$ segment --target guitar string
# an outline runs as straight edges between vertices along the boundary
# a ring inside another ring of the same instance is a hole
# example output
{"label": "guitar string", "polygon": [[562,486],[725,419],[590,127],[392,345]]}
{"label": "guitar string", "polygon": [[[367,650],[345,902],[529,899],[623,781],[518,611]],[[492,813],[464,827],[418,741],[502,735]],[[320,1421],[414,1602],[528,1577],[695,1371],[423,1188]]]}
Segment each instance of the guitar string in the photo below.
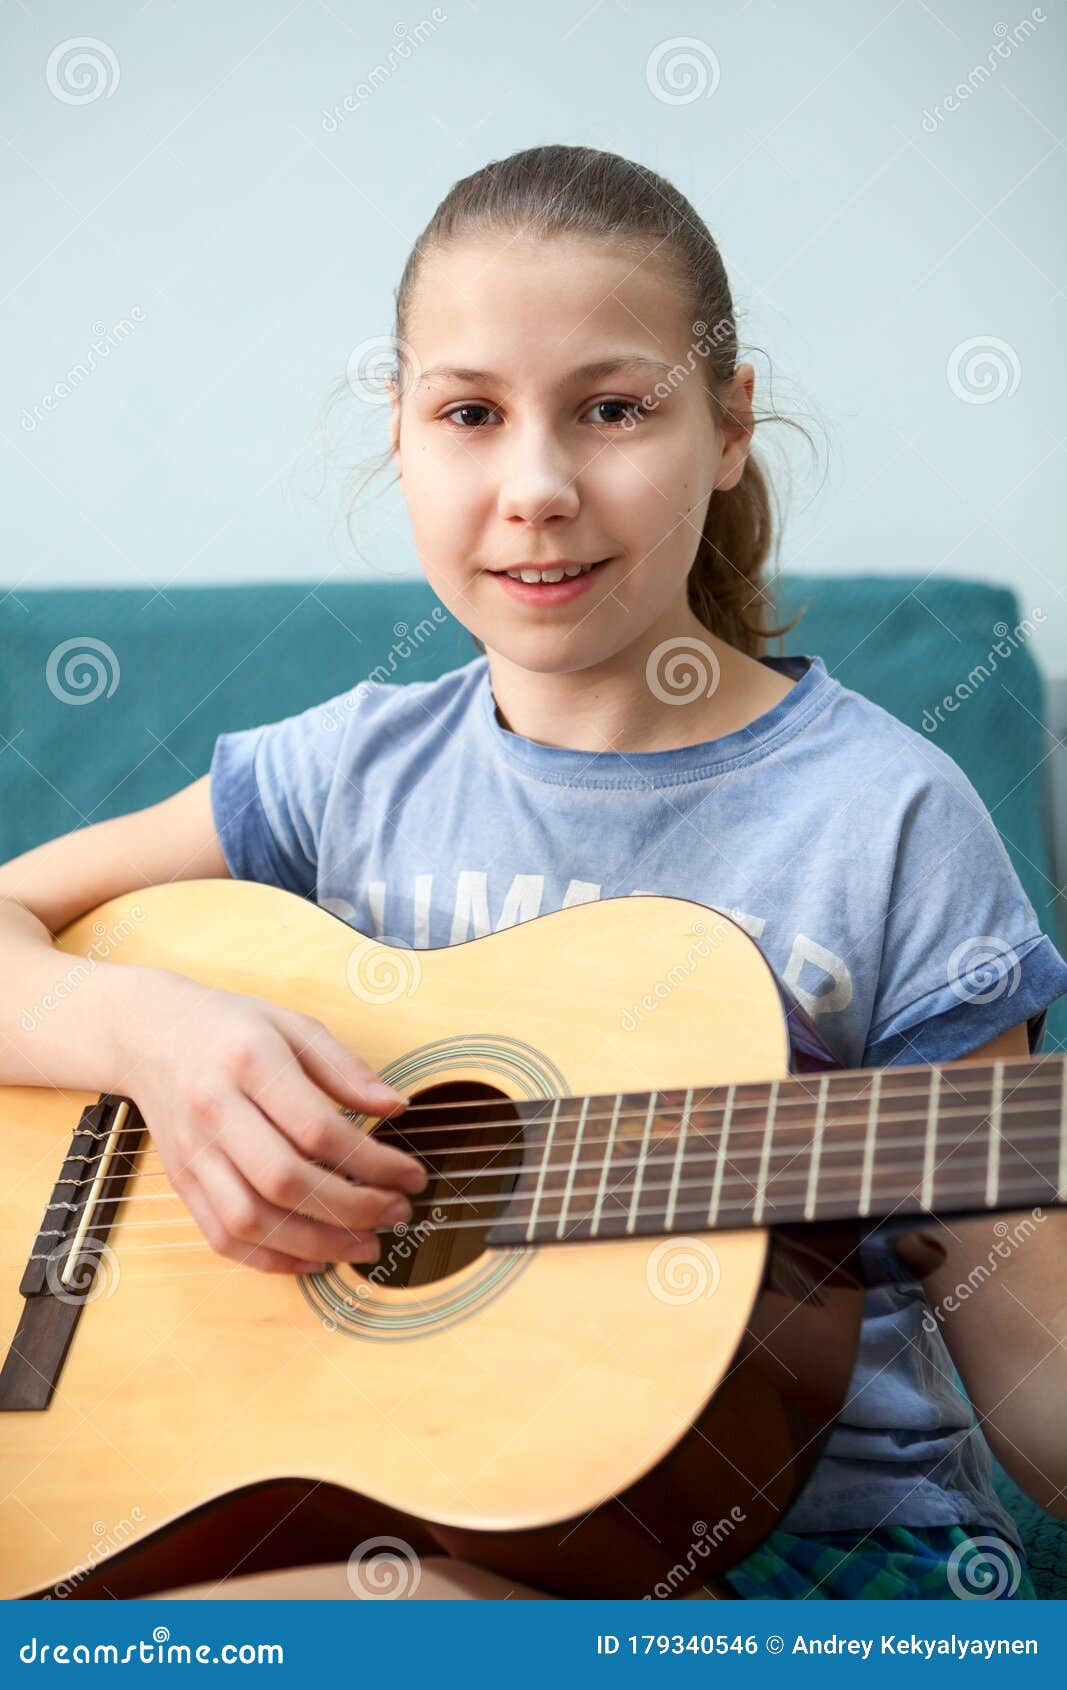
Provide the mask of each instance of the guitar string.
{"label": "guitar string", "polygon": [[[199,1239],[171,1244],[134,1244],[120,1250],[112,1246],[104,1245],[121,1259],[129,1254],[144,1254],[183,1249],[204,1249],[214,1251],[205,1237]],[[478,1230],[485,1231],[494,1226],[502,1226],[509,1227],[522,1225],[522,1218],[516,1219],[508,1217],[491,1222],[483,1220],[449,1221],[436,1225],[433,1229],[434,1234],[458,1231]],[[706,1221],[702,1223],[695,1222],[690,1223],[693,1231],[732,1231],[745,1230],[762,1231],[763,1227],[740,1224],[735,1220],[724,1220],[713,1224]],[[589,1212],[576,1215],[567,1214],[566,1223],[569,1232],[573,1232],[575,1228],[593,1218]],[[675,1215],[689,1211],[702,1214],[706,1213],[707,1205],[686,1204],[676,1205]],[[63,1257],[58,1249],[50,1254],[31,1253],[28,1261],[54,1261]],[[987,1211],[983,1209],[981,1213],[993,1213],[1012,1209],[1013,1205],[1009,1202],[998,1202],[996,1210]],[[899,1214],[899,1203],[912,1193],[904,1193],[890,1213],[901,1219],[908,1218],[907,1214]],[[921,1217],[937,1211],[928,1211],[920,1208],[914,1212],[917,1222],[921,1225]],[[824,1221],[836,1218],[846,1220],[856,1218],[850,1213],[837,1217],[821,1217]],[[554,1219],[558,1225],[560,1216],[546,1216],[545,1225],[549,1225]],[[610,1242],[618,1234],[604,1234],[603,1241]],[[1001,1195],[1009,1197],[1015,1194],[1002,1188]],[[195,1228],[197,1223],[190,1217],[186,1224]],[[618,1214],[607,1218],[617,1221],[622,1219],[622,1215]],[[943,1209],[944,1202],[950,1200],[952,1193],[940,1200]],[[633,1236],[655,1236],[655,1234],[639,1233],[635,1232]],[[683,1235],[676,1233],[667,1233],[667,1237]],[[269,1239],[264,1239],[263,1243],[271,1248]],[[567,1238],[566,1232],[559,1241],[565,1242]],[[876,1222],[879,1217],[864,1217]],[[964,1213],[980,1212],[967,1209]],[[767,1225],[772,1226],[777,1223],[770,1221]],[[387,1237],[390,1229],[382,1235]],[[105,1242],[98,1240],[89,1242]]]}
{"label": "guitar string", "polygon": [[[514,1191],[510,1193],[486,1193],[480,1196],[464,1196],[433,1198],[420,1193],[413,1200],[413,1207],[426,1203],[438,1208],[459,1204],[476,1205],[503,1202],[517,1206],[532,1199],[534,1193]],[[706,1189],[714,1182],[710,1171],[708,1177],[674,1182],[672,1178],[664,1183],[643,1180],[640,1190],[641,1201],[648,1192],[670,1192],[673,1186],[679,1193]],[[178,1192],[162,1193],[135,1193],[110,1199],[102,1196],[101,1203],[110,1203],[117,1207],[121,1203],[170,1201],[182,1203]],[[593,1196],[599,1191],[599,1184],[572,1186],[569,1195],[560,1191],[542,1190],[538,1202],[539,1208],[567,1195],[568,1208],[572,1198],[588,1195]],[[802,1167],[793,1172],[787,1169],[769,1173],[766,1183],[769,1188],[780,1188],[784,1180],[791,1179],[805,1186],[809,1177],[806,1169]],[[967,1170],[987,1170],[989,1159],[983,1154],[975,1158],[952,1158],[950,1170],[953,1174]],[[147,1227],[182,1224],[182,1221],[158,1220],[132,1221],[123,1219],[122,1225],[123,1232],[138,1226]],[[632,1201],[623,1191],[605,1189],[604,1200]],[[843,1179],[852,1179],[855,1171],[851,1169],[828,1170],[829,1175]],[[349,1229],[356,1232],[391,1231],[391,1227],[375,1228],[368,1226]],[[498,1178],[512,1170],[487,1170],[486,1177]],[[729,1199],[723,1195],[725,1180],[720,1190],[720,1207],[728,1205]],[[748,1192],[754,1194],[755,1188],[750,1181],[742,1180]],[[577,1166],[595,1169],[600,1168],[602,1164],[588,1163]],[[847,1194],[828,1191],[825,1195],[831,1198]],[[618,1169],[619,1173],[630,1171],[639,1164],[631,1163],[628,1169]],[[1048,1178],[1035,1169],[1034,1174],[1038,1180]],[[909,1189],[914,1191],[922,1182],[917,1179]],[[972,1189],[968,1185],[957,1188],[959,1193]],[[569,1163],[557,1165],[562,1169],[570,1169]],[[324,1221],[323,1224],[344,1224]],[[936,1195],[940,1198],[943,1194],[937,1190]],[[410,1228],[412,1223],[403,1223]]]}
{"label": "guitar string", "polygon": [[[469,1156],[487,1149],[500,1151],[516,1147],[522,1143],[522,1122],[494,1122],[494,1126],[508,1126],[515,1129],[516,1136],[505,1142],[488,1146],[472,1145],[453,1147],[445,1145],[424,1148],[417,1153],[424,1159]],[[824,1124],[823,1153],[864,1152],[866,1139],[842,1142],[832,1142],[834,1128],[868,1125],[865,1117],[828,1118]],[[876,1121],[876,1143],[879,1153],[895,1149],[914,1149],[916,1139],[886,1139],[877,1133],[879,1123],[887,1128],[915,1123],[924,1127],[929,1123],[926,1113],[886,1116],[882,1122]],[[968,1110],[940,1110],[938,1116],[938,1135],[944,1148],[942,1125],[950,1120],[973,1120],[972,1132],[977,1132],[988,1121],[988,1114],[973,1119],[973,1111]],[[1029,1104],[1021,1102],[1012,1105],[1012,1115],[1050,1110],[1058,1111],[1058,1101],[1050,1098]],[[1033,1131],[1056,1133],[1060,1128],[1060,1122],[1053,1120],[1048,1122],[1030,1123],[1011,1135],[1012,1142]],[[130,1149],[116,1148],[115,1154],[132,1160],[138,1156],[159,1156],[159,1150],[150,1142]],[[649,1152],[662,1148],[674,1154],[678,1141],[677,1134],[661,1134],[650,1140]],[[593,1148],[614,1143],[626,1143],[625,1137],[618,1133],[613,1137],[588,1137],[583,1134],[580,1141],[583,1148]],[[764,1130],[758,1123],[741,1123],[731,1120],[730,1136],[743,1133],[762,1134]],[[761,1147],[739,1148],[730,1160],[738,1160],[744,1157],[761,1157],[764,1151]],[[76,1187],[91,1183],[96,1176],[88,1172],[83,1178],[62,1180],[57,1183]],[[704,1151],[686,1150],[686,1160],[718,1155],[718,1149],[710,1148]],[[95,1168],[108,1154],[104,1150],[99,1156],[78,1158],[88,1170]],[[166,1170],[148,1170],[142,1165],[132,1171],[143,1177],[160,1177]],[[790,1145],[780,1141],[772,1146],[772,1154],[779,1155],[790,1149]],[[690,1128],[696,1142],[714,1129]],[[784,1123],[786,1130],[809,1127],[812,1123]],[[148,1130],[135,1127],[123,1127],[118,1135]],[[545,1164],[546,1173],[552,1167],[570,1167],[569,1161],[562,1164]],[[472,1176],[477,1170],[460,1170]],[[776,1117],[775,1130],[780,1126]],[[488,1174],[499,1170],[487,1169]]]}
{"label": "guitar string", "polygon": [[[515,1211],[508,1219],[508,1225],[530,1217],[522,1213],[523,1205],[529,1203],[531,1215],[538,1208],[549,1205],[558,1198],[562,1206],[565,1196],[568,1209],[572,1200],[596,1195],[600,1185],[571,1187],[570,1193],[555,1191],[490,1193],[479,1196],[464,1196],[433,1198],[416,1198],[413,1210],[421,1200],[435,1208],[497,1204],[504,1203]],[[707,1194],[709,1185],[713,1185],[713,1176],[709,1175],[702,1179],[643,1183],[639,1191],[638,1213],[647,1194],[654,1192],[670,1192],[673,1186],[677,1195],[697,1190]],[[132,1194],[111,1199],[102,1198],[102,1203],[110,1203],[115,1207],[122,1203],[162,1201],[180,1205],[182,1201],[178,1193],[174,1191],[160,1194]],[[742,1181],[747,1190],[741,1190],[741,1182],[735,1182],[728,1190],[725,1177],[719,1189],[719,1207],[730,1207],[732,1191],[741,1191],[739,1201],[742,1208],[746,1208],[748,1195],[755,1190],[750,1181]],[[183,1215],[177,1221],[159,1220],[136,1221],[122,1220],[123,1231],[138,1226],[153,1228],[162,1225],[184,1224],[194,1226],[199,1225],[191,1216]],[[780,1190],[778,1199],[782,1201],[781,1182],[789,1177],[804,1184],[809,1176],[803,1168],[791,1174],[788,1169],[768,1176],[767,1184]],[[950,1172],[957,1173],[966,1170],[986,1170],[987,1158],[981,1154],[978,1158],[954,1159]],[[965,1184],[954,1189],[934,1190],[935,1205],[973,1192],[973,1185]],[[874,1192],[879,1207],[891,1201],[899,1202],[916,1190],[919,1182],[914,1182],[900,1193]],[[627,1211],[633,1205],[633,1198],[615,1188],[603,1192],[602,1203],[611,1201],[626,1202]],[[352,1232],[367,1233],[379,1231],[387,1234],[395,1229],[388,1227],[376,1228],[368,1225],[350,1228]],[[844,1191],[821,1190],[821,1195],[828,1200],[850,1194],[847,1186]],[[837,1178],[853,1180],[854,1170],[841,1169],[833,1171]],[[1042,1174],[1034,1169],[1033,1174],[1039,1180],[1046,1180],[1054,1192],[1055,1188],[1051,1176]],[[303,1216],[327,1224],[343,1225],[317,1216]],[[446,1224],[435,1226],[434,1230],[449,1230]],[[1034,1179],[1028,1175],[1031,1198]],[[681,1204],[681,1208],[697,1208],[695,1204]],[[413,1216],[413,1223],[402,1223],[410,1229],[412,1224],[419,1224]],[[701,1202],[700,1208],[710,1208],[710,1203]],[[800,1194],[791,1192],[788,1196],[794,1200]],[[638,1164],[634,1163],[627,1169],[618,1172],[628,1172]],[[73,1205],[72,1212],[77,1212],[79,1205]],[[60,1229],[41,1229],[46,1233]],[[899,1170],[887,1170],[892,1175]],[[494,1176],[501,1177],[499,1169]],[[598,1164],[586,1164],[595,1168]],[[773,1196],[768,1201],[773,1205]]]}
{"label": "guitar string", "polygon": [[[715,1114],[731,1106],[725,1096],[731,1090],[735,1093],[732,1110],[765,1108],[764,1102],[736,1095],[749,1088],[765,1093],[774,1085],[779,1086],[775,1109],[800,1108],[817,1103],[822,1078],[828,1078],[826,1106],[869,1102],[869,1088],[847,1097],[829,1095],[845,1075],[863,1072],[882,1076],[880,1107],[909,1097],[929,1098],[929,1085],[911,1088],[897,1087],[885,1080],[891,1069],[878,1070],[829,1072],[812,1077],[812,1090],[803,1076],[787,1075],[776,1081],[749,1081],[690,1088],[675,1087],[657,1088],[642,1092],[597,1092],[588,1094],[588,1102],[601,1098],[612,1102],[630,1097],[639,1100],[625,1107],[636,1115],[647,1111],[649,1098],[685,1097],[688,1090],[695,1094],[687,1109],[683,1101],[676,1106],[679,1113]],[[410,1136],[429,1131],[459,1131],[472,1124],[482,1127],[516,1125],[515,1117],[483,1121],[473,1111],[510,1104],[518,1110],[536,1108],[550,1118],[553,1105],[581,1105],[583,1096],[565,1094],[558,1097],[471,1099],[422,1104],[413,1102],[394,1116],[379,1116],[344,1105],[336,1112],[345,1116],[358,1115],[396,1127],[416,1113],[466,1109],[472,1120],[413,1127]],[[1048,1084],[1059,1091],[1064,1077],[1052,1072],[1067,1060],[1056,1052],[1041,1058],[1002,1059],[1007,1078],[1013,1062],[1034,1064],[1039,1071],[1024,1074],[1006,1097],[1014,1097],[1019,1090]],[[994,1082],[969,1079],[954,1065],[948,1074],[942,1069],[942,1083],[955,1090],[983,1089],[992,1097]],[[609,1119],[612,1111],[587,1111],[587,1119]],[[107,1137],[109,1128],[79,1129],[90,1136]],[[542,1114],[521,1116],[525,1124],[541,1124]],[[912,1116],[896,1115],[892,1119],[926,1119],[925,1107]],[[803,1095],[787,1095],[785,1087],[799,1086]],[[724,1102],[711,1100],[712,1092],[724,1093]],[[981,1069],[985,1064],[974,1063],[972,1068]],[[706,1101],[696,1102],[698,1092]],[[980,1110],[981,1105],[966,1105]],[[921,1072],[932,1073],[932,1067]]]}

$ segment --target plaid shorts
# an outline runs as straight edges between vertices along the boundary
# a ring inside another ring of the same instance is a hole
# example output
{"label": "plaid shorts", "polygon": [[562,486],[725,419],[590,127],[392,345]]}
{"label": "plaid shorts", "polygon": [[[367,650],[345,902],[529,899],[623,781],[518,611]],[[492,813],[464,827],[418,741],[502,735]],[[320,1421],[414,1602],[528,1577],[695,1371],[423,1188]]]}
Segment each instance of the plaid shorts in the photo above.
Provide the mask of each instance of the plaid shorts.
{"label": "plaid shorts", "polygon": [[970,1532],[959,1526],[920,1528],[882,1526],[870,1530],[819,1534],[794,1534],[779,1530],[721,1579],[737,1596],[745,1598],[840,1599],[1034,1599],[1035,1592],[1021,1554],[998,1533]]}

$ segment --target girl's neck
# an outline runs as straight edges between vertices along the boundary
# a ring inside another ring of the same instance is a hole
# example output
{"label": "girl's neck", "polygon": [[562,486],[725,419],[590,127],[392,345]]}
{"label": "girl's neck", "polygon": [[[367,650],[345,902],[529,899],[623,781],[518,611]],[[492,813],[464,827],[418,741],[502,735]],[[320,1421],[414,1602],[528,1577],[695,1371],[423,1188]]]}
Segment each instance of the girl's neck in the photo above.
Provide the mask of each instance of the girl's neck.
{"label": "girl's neck", "polygon": [[[653,658],[661,641],[630,648],[608,662],[565,673],[545,673],[528,670],[486,647],[498,720],[510,731],[544,745],[583,751],[650,752],[705,743],[749,725],[787,695],[797,683],[713,636],[697,619],[677,637],[684,642]],[[705,686],[697,687],[701,672],[707,676]],[[673,661],[676,666],[672,682],[668,666]],[[706,695],[717,671],[717,685]]]}

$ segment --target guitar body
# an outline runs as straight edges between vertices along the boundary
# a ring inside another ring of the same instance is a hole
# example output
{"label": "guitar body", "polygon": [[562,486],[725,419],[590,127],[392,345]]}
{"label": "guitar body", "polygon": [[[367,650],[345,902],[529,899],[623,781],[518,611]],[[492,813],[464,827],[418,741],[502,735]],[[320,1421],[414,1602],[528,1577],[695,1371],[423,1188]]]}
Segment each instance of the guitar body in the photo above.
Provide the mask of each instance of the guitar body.
{"label": "guitar body", "polygon": [[[846,1229],[814,1226],[487,1247],[476,1232],[383,1237],[383,1252],[407,1250],[402,1283],[375,1283],[367,1270],[340,1263],[318,1276],[264,1275],[214,1254],[171,1189],[147,1135],[109,1220],[106,1245],[45,1406],[19,1407],[62,1343],[45,1322],[12,1343],[31,1301],[23,1279],[75,1129],[96,1094],[0,1087],[5,1178],[0,1187],[0,1480],[0,1595],[133,1595],[265,1568],[343,1558],[374,1536],[397,1536],[417,1554],[448,1551],[563,1596],[682,1595],[741,1559],[771,1531],[808,1474],[848,1387],[864,1298]],[[108,960],[166,967],[215,988],[254,995],[313,1014],[415,1103],[455,1111],[463,1098],[515,1100],[768,1080],[830,1062],[753,942],[725,915],[682,899],[639,895],[576,906],[452,948],[415,952],[380,944],[303,899],[257,883],[208,880],[161,885],[105,904],[57,936],[57,948],[84,959],[106,933]]]}

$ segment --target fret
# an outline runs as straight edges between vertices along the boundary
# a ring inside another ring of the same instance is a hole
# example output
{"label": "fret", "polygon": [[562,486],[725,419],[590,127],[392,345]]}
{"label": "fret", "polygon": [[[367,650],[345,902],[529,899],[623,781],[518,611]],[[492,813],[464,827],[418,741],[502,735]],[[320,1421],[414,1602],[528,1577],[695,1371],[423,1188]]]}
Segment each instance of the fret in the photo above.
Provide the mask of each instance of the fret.
{"label": "fret", "polygon": [[671,1181],[664,1222],[666,1231],[671,1231],[676,1204],[679,1181],[684,1159],[684,1149],[688,1127],[693,1093],[692,1088],[688,1088],[685,1095]]}
{"label": "fret", "polygon": [[753,1223],[759,1224],[765,1203],[767,1176],[777,1100],[779,1081],[775,1079],[771,1086],[766,1123],[764,1128],[762,1150],[753,1213]]}
{"label": "fret", "polygon": [[993,1094],[989,1117],[988,1156],[985,1197],[987,1207],[994,1207],[997,1202],[1000,1171],[1001,1123],[1004,1072],[1002,1061],[993,1061]]}
{"label": "fret", "polygon": [[721,1126],[712,1193],[708,1214],[708,1225],[713,1228],[717,1223],[724,1170],[726,1150],[734,1101],[735,1086],[731,1084],[728,1088],[726,1105]]}
{"label": "fret", "polygon": [[579,1157],[583,1134],[590,1098],[585,1096],[582,1101],[575,1138],[565,1184],[556,1232],[557,1238],[563,1238],[567,1211],[575,1179],[576,1165]]}
{"label": "fret", "polygon": [[931,1211],[933,1206],[933,1194],[936,1148],[938,1100],[940,1088],[941,1073],[939,1068],[935,1067],[929,1071],[929,1101],[927,1116],[920,1201],[923,1211]]}
{"label": "fret", "polygon": [[809,1170],[803,1217],[807,1220],[812,1219],[815,1212],[819,1167],[825,1122],[828,1079],[828,1073],[823,1073],[820,1081],[812,1143],[809,1164]]}
{"label": "fret", "polygon": [[871,1200],[871,1191],[877,1130],[877,1123],[882,1074],[877,1069],[874,1073],[866,1127],[859,1207],[859,1213],[863,1216],[870,1214]]}
{"label": "fret", "polygon": [[542,1154],[532,1199],[531,1211],[526,1229],[526,1238],[528,1242],[532,1241],[536,1230],[538,1209],[541,1201],[546,1167],[550,1157],[551,1149],[560,1107],[564,1099],[558,1097],[554,1103],[548,1132]]}
{"label": "fret", "polygon": [[1059,1167],[1057,1191],[1057,1201],[1067,1203],[1067,1059],[1063,1064],[1061,1083],[1060,1110],[1060,1126]]}
{"label": "fret", "polygon": [[595,1235],[599,1226],[601,1213],[612,1156],[622,1098],[621,1092],[615,1096],[608,1135],[590,1227],[591,1234]]}
{"label": "fret", "polygon": [[638,1204],[648,1145],[658,1092],[652,1091],[649,1095],[649,1101],[637,1166],[629,1212],[625,1229],[627,1234],[632,1234],[636,1224]]}

